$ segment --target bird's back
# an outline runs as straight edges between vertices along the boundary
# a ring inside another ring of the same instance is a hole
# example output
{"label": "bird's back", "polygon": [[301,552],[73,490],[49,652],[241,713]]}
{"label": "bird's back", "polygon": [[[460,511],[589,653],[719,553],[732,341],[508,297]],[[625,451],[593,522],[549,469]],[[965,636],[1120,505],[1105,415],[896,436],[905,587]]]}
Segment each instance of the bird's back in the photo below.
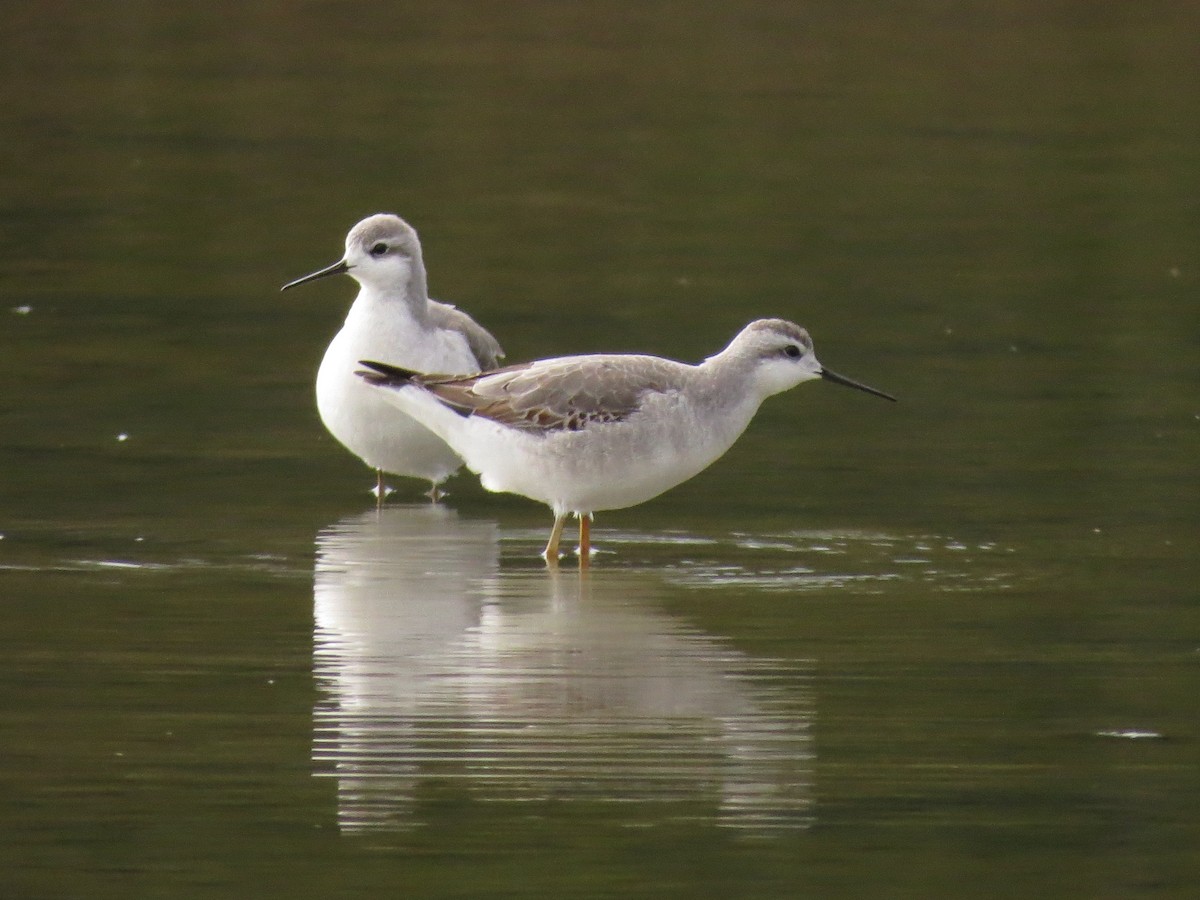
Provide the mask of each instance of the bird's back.
{"label": "bird's back", "polygon": [[[466,341],[470,352],[476,363],[476,371],[489,371],[498,367],[505,356],[503,349],[495,337],[467,314],[453,305],[430,299],[428,309],[430,322],[434,327],[460,333]],[[435,373],[439,374],[459,374],[457,373]]]}

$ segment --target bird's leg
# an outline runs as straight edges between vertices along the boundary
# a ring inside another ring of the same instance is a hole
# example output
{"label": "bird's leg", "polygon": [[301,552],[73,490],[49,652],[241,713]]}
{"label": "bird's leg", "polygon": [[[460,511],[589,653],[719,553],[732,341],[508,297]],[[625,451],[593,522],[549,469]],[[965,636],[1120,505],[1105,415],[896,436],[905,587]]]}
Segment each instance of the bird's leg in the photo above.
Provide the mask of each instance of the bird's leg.
{"label": "bird's leg", "polygon": [[429,490],[425,495],[429,497],[430,502],[436,504],[447,494],[439,488],[437,482],[431,482],[431,486]]}
{"label": "bird's leg", "polygon": [[590,555],[591,551],[590,540],[590,524],[591,518],[590,514],[579,513],[579,546],[578,550],[579,564],[581,568],[587,568],[590,564]]}
{"label": "bird's leg", "polygon": [[549,540],[543,552],[543,556],[547,564],[551,566],[557,566],[558,560],[558,550],[562,532],[566,518],[566,513],[556,514]]}
{"label": "bird's leg", "polygon": [[374,470],[376,474],[376,486],[369,491],[375,496],[377,504],[377,509],[381,509],[387,496],[394,493],[394,489],[388,486],[384,482],[384,470],[376,468]]}

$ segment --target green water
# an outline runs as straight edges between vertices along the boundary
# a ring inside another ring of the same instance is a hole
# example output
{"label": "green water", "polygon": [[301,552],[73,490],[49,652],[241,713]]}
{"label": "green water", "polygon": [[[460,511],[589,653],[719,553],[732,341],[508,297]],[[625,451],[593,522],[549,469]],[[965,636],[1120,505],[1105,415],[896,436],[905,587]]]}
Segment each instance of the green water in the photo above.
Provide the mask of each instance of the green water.
{"label": "green water", "polygon": [[[47,5],[17,0],[0,30],[0,887],[12,898],[373,896],[650,897],[1190,897],[1200,873],[1197,689],[1200,685],[1200,206],[1200,16],[1193,4],[945,3],[616,3],[262,4],[222,10],[127,2]],[[347,278],[279,296],[281,283],[336,259],[347,227],[379,209],[400,212],[421,232],[433,294],[470,310],[517,360],[571,352],[630,349],[697,361],[756,316],[785,316],[809,327],[823,363],[901,397],[896,405],[819,383],[770,400],[740,443],[708,472],[644,507],[599,515],[591,577],[541,567],[548,511],[457,477],[442,508],[425,506],[414,483],[374,514],[368,472],[324,433],[311,400],[316,365],[355,291]]]}

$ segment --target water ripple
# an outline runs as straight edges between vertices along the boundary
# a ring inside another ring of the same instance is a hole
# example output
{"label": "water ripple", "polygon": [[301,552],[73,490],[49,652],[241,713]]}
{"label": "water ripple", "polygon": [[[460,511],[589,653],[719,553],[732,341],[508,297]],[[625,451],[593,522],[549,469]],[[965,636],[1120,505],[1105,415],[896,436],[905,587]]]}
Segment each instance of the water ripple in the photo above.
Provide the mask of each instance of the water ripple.
{"label": "water ripple", "polygon": [[732,534],[722,555],[719,541],[714,555],[718,561],[684,560],[666,568],[669,582],[690,588],[711,589],[742,587],[768,591],[796,592],[850,589],[879,593],[888,582],[918,580],[940,591],[979,591],[1010,587],[1014,574],[998,567],[1009,551],[989,541],[972,546],[953,538],[924,536],[902,537],[871,533],[813,531],[758,535]]}

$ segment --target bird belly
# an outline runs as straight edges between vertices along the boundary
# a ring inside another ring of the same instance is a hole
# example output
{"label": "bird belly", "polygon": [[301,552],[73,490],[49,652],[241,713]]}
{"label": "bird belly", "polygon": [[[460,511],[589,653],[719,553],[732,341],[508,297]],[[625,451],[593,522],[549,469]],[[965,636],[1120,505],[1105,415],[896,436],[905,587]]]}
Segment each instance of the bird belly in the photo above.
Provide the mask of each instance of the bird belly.
{"label": "bird belly", "polygon": [[[356,375],[360,359],[377,359],[408,368],[418,368],[429,363],[429,350],[413,352],[400,341],[363,339],[343,329],[329,346],[318,372],[316,390],[318,411],[325,426],[338,441],[368,465],[391,473],[441,482],[458,468],[462,461],[446,443],[422,425],[388,402],[378,389],[369,385]],[[477,368],[461,359],[456,367],[467,369]]]}
{"label": "bird belly", "polygon": [[[507,431],[495,425],[469,449],[462,447],[469,468],[480,473],[482,485],[489,490],[516,493],[544,502],[558,512],[591,512],[629,507],[647,501],[696,475],[721,456],[733,442],[720,434],[699,432],[683,421],[647,429],[632,421],[591,425],[580,431],[563,431],[546,434]],[[506,442],[507,452],[488,452],[489,438]]]}

